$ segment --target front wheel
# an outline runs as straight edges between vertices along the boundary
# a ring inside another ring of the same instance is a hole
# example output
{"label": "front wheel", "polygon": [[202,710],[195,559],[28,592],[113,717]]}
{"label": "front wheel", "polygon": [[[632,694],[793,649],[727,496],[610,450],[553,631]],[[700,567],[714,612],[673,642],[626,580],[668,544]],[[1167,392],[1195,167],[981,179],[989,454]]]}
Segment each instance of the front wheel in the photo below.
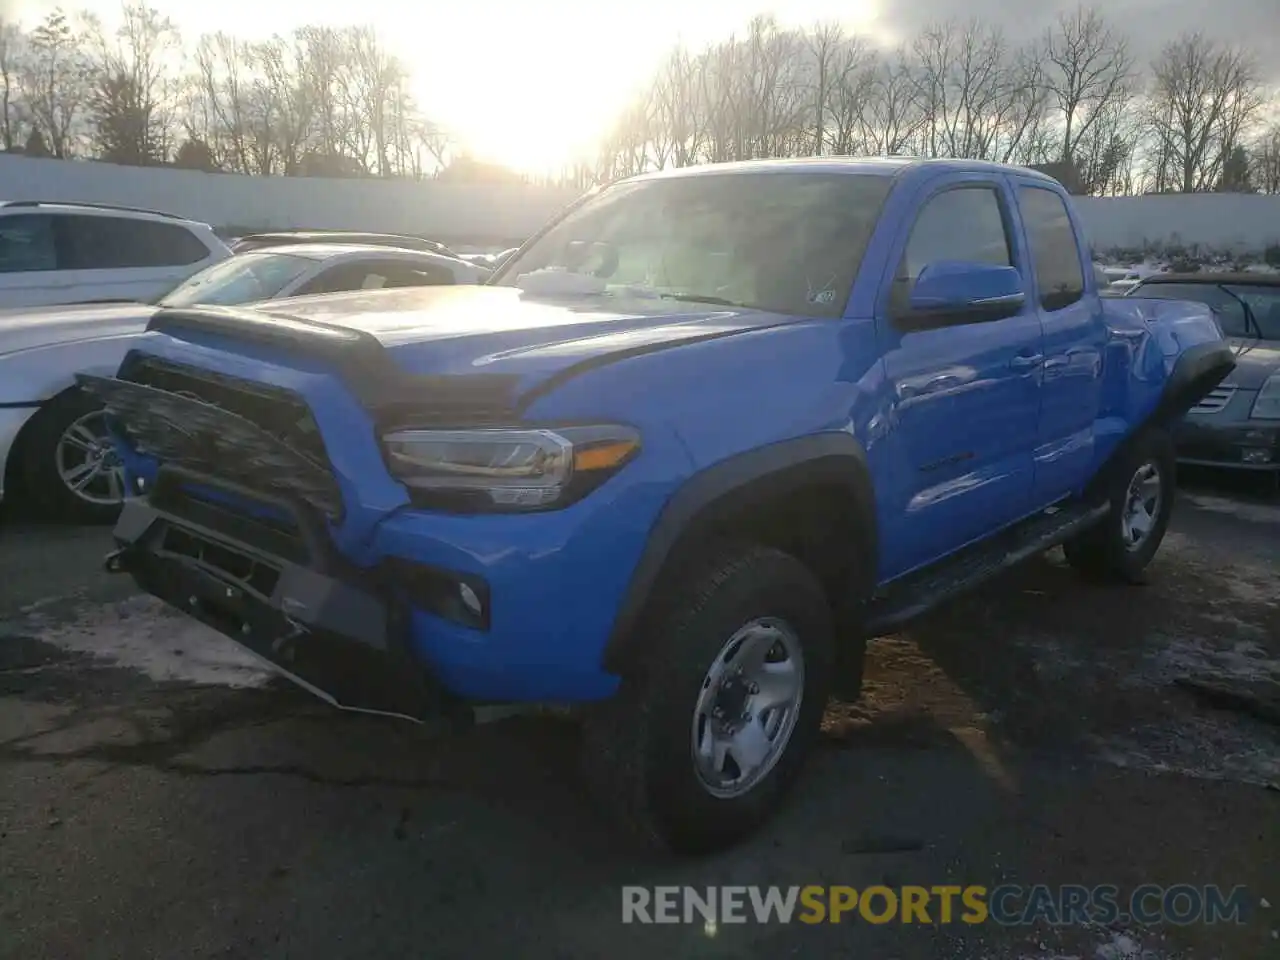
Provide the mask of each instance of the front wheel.
{"label": "front wheel", "polygon": [[639,669],[625,678],[619,694],[587,716],[584,747],[589,781],[629,828],[680,853],[705,853],[733,844],[769,817],[795,781],[818,733],[828,693],[833,654],[833,631],[827,597],[811,572],[795,558],[773,549],[750,546],[723,550],[665,599],[639,640],[646,655]]}
{"label": "front wheel", "polygon": [[123,465],[114,448],[103,409],[98,402],[75,388],[53,398],[35,414],[25,430],[18,454],[25,494],[47,518],[78,523],[105,524],[116,520],[125,498],[125,482]]}
{"label": "front wheel", "polygon": [[1175,493],[1175,456],[1171,440],[1166,433],[1152,429],[1141,435],[1115,463],[1109,479],[1109,513],[1098,524],[1064,544],[1065,557],[1073,567],[1091,579],[1114,582],[1139,583],[1144,580],[1146,569],[1158,550],[1171,520]]}

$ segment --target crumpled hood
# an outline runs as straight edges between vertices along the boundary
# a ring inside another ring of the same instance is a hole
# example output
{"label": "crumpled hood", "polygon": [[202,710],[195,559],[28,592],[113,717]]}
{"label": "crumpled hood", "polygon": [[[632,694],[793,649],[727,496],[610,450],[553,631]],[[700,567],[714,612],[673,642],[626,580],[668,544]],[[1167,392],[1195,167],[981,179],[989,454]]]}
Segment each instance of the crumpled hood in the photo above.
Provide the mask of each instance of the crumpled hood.
{"label": "crumpled hood", "polygon": [[90,339],[137,334],[144,331],[156,308],[144,304],[131,303],[127,304],[68,305],[36,308],[17,308],[0,312],[0,355],[31,349]]}
{"label": "crumpled hood", "polygon": [[[403,373],[442,375],[493,374],[514,377],[520,390],[573,365],[611,355],[635,353],[792,322],[795,318],[759,310],[698,305],[653,297],[616,298],[609,295],[532,295],[511,287],[460,285],[349,293],[285,299],[258,306],[256,323],[244,311],[236,311],[237,323],[261,326],[275,316],[288,325],[288,317],[358,335],[365,343],[374,340]],[[216,329],[218,312],[205,308],[181,313],[206,315],[210,332]],[[305,332],[299,328],[295,344],[305,349]]]}
{"label": "crumpled hood", "polygon": [[1229,342],[1236,357],[1236,366],[1223,383],[1245,389],[1259,389],[1268,377],[1280,371],[1280,342],[1259,340],[1250,338],[1230,338]]}

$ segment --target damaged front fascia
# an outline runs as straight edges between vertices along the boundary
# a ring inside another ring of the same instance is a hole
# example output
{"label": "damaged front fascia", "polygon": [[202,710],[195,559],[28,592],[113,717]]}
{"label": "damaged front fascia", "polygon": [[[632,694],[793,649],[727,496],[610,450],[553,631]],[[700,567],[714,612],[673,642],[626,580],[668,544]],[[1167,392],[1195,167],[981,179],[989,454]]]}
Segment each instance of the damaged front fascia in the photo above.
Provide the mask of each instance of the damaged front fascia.
{"label": "damaged front fascia", "polygon": [[217,307],[161,310],[150,320],[147,329],[180,337],[185,333],[223,335],[284,349],[333,363],[356,398],[374,417],[380,427],[401,421],[424,425],[441,424],[508,422],[515,416],[514,393],[518,378],[510,375],[433,375],[409,373],[396,366],[379,340],[364,331],[258,310]]}

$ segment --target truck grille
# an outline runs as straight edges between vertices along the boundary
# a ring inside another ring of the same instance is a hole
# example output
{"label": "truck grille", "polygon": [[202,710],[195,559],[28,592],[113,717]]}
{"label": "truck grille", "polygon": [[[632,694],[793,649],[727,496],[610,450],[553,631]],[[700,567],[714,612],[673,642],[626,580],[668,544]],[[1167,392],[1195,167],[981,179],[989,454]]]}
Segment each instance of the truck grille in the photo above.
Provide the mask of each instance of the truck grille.
{"label": "truck grille", "polygon": [[100,398],[126,440],[142,455],[270,498],[304,502],[335,522],[342,517],[342,499],[313,418],[300,397],[276,388],[164,364],[147,362],[126,364],[119,379],[77,375],[81,389]]}
{"label": "truck grille", "polygon": [[1234,395],[1237,388],[1233,386],[1220,386],[1213,390],[1191,408],[1190,412],[1196,414],[1210,414],[1219,412],[1226,407]]}
{"label": "truck grille", "polygon": [[327,459],[319,429],[309,408],[301,397],[290,391],[270,385],[241,380],[205,370],[134,353],[121,367],[119,379],[152,387],[170,393],[200,401],[244,418],[320,463],[326,463]]}

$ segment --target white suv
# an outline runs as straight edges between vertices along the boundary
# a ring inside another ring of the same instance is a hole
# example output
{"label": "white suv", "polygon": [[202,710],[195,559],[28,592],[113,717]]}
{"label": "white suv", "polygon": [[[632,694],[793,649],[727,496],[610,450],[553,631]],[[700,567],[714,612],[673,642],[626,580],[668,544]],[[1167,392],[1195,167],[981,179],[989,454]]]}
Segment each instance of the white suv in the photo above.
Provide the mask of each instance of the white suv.
{"label": "white suv", "polygon": [[0,309],[98,301],[149,301],[165,293],[194,272],[232,255],[229,247],[218,238],[210,226],[163,213],[102,204],[34,201],[0,201]]}

